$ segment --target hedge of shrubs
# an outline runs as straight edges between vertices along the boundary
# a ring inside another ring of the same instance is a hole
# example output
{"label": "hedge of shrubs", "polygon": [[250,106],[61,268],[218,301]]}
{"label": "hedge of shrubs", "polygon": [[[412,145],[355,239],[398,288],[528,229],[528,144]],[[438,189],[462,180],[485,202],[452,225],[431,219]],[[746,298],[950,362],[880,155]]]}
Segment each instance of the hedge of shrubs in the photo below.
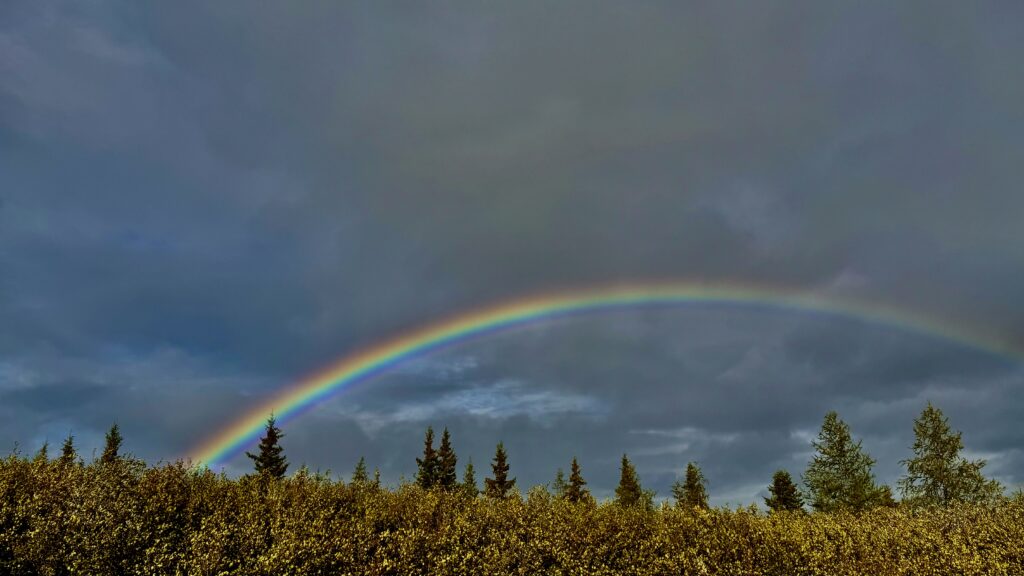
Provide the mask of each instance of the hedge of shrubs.
{"label": "hedge of shrubs", "polygon": [[0,461],[0,574],[20,575],[221,574],[258,575],[472,575],[527,574],[588,575],[614,574],[831,575],[864,574],[921,575],[1024,574],[1024,497],[1007,498],[993,505],[926,509],[878,508],[860,515],[787,513],[767,514],[750,509],[624,508],[611,503],[571,503],[555,498],[541,487],[501,501],[404,485],[392,490],[365,483],[348,484],[302,470],[281,481],[249,476],[236,480],[178,463],[152,467],[131,459],[87,465],[13,456]]}

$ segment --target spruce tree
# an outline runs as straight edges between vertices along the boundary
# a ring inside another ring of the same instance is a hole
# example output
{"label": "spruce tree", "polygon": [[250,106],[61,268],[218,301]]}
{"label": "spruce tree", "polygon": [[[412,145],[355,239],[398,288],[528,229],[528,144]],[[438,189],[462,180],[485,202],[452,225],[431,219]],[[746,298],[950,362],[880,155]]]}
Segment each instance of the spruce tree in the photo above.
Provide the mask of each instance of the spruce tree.
{"label": "spruce tree", "polygon": [[450,437],[448,429],[444,428],[442,435],[440,448],[437,454],[438,469],[437,470],[436,485],[445,490],[452,490],[456,488],[457,484],[457,457],[451,445]]}
{"label": "spruce tree", "polygon": [[915,441],[913,447],[914,457],[900,462],[907,467],[907,474],[899,480],[899,487],[904,499],[914,505],[933,506],[943,506],[959,502],[982,502],[991,500],[1002,494],[1002,487],[997,481],[986,479],[981,472],[986,463],[983,459],[969,461],[961,456],[963,445],[961,431],[953,432],[944,414],[929,402],[923,412],[914,422]]}
{"label": "spruce tree", "polygon": [[360,457],[352,475],[352,484],[358,484],[362,485],[368,483],[369,479],[365,462],[365,457]]}
{"label": "spruce tree", "polygon": [[775,512],[782,511],[799,511],[803,509],[803,501],[798,488],[787,471],[780,469],[774,473],[771,486],[767,487],[771,496],[764,498],[765,504],[770,510]]}
{"label": "spruce tree", "polygon": [[480,493],[475,478],[475,470],[471,459],[469,459],[465,468],[462,482],[460,487],[467,496],[474,499]]}
{"label": "spruce tree", "polygon": [[643,491],[636,471],[626,454],[623,454],[620,470],[620,481],[618,486],[615,491],[615,503],[624,507],[631,507],[641,505],[643,497]]}
{"label": "spruce tree", "polygon": [[499,442],[496,447],[496,451],[492,465],[492,472],[493,478],[485,478],[485,496],[492,498],[505,498],[515,488],[516,478],[508,479],[509,466],[507,462],[507,455],[503,446],[503,443]]}
{"label": "spruce tree", "polygon": [[118,424],[114,423],[105,436],[105,446],[100,461],[103,464],[112,464],[119,459],[119,452],[123,439],[120,433]]}
{"label": "spruce tree", "polygon": [[260,441],[258,454],[246,452],[246,456],[254,461],[255,471],[263,477],[278,479],[284,478],[288,465],[287,461],[283,454],[283,449],[280,445],[280,440],[284,435],[276,425],[276,420],[272,414],[267,421],[264,434]]}
{"label": "spruce tree", "polygon": [[701,470],[694,462],[688,462],[685,476],[685,480],[681,482],[678,480],[673,484],[672,491],[677,503],[677,506],[689,508],[708,508],[708,496],[706,490],[706,483]]}
{"label": "spruce tree", "polygon": [[570,502],[576,503],[590,500],[590,492],[584,487],[587,483],[582,476],[580,467],[575,456],[572,461],[568,486],[565,493],[565,498]]}
{"label": "spruce tree", "polygon": [[433,446],[433,439],[434,435],[432,427],[428,426],[425,434],[423,458],[417,458],[416,460],[418,467],[416,481],[419,486],[425,489],[429,489],[433,487],[437,484],[437,477],[439,465],[439,458]]}
{"label": "spruce tree", "polygon": [[832,411],[826,415],[817,441],[811,441],[816,453],[804,475],[804,483],[807,489],[807,498],[815,510],[829,512],[843,509],[859,512],[883,503],[884,497],[883,488],[876,486],[872,468],[876,461],[862,450],[861,441],[853,441],[848,425],[839,418],[836,412]]}
{"label": "spruce tree", "polygon": [[73,442],[73,436],[69,434],[67,438],[64,440],[61,451],[61,455],[58,460],[59,463],[64,466],[73,464],[77,459],[77,454]]}

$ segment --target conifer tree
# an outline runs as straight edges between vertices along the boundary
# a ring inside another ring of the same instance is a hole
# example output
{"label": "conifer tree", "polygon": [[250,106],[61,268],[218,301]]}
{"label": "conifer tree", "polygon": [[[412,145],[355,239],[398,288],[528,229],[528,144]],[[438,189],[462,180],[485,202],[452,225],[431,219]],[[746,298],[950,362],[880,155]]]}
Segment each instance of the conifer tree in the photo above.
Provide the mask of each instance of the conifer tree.
{"label": "conifer tree", "polygon": [[437,484],[437,477],[439,465],[439,458],[433,446],[433,441],[434,435],[432,427],[428,426],[425,434],[423,458],[416,458],[418,468],[416,481],[419,486],[425,489],[429,489],[433,487]]}
{"label": "conifer tree", "polygon": [[369,479],[365,462],[365,457],[360,457],[354,470],[352,477],[352,484],[365,484],[369,482]]}
{"label": "conifer tree", "polygon": [[688,462],[685,476],[685,480],[681,482],[678,480],[673,484],[672,491],[677,503],[677,506],[689,508],[708,508],[708,496],[706,490],[706,481],[703,476],[701,469],[694,462]]}
{"label": "conifer tree", "polygon": [[618,486],[615,491],[615,502],[619,505],[625,507],[631,507],[640,505],[642,503],[643,491],[636,471],[626,454],[623,454],[620,470],[620,481]]}
{"label": "conifer tree", "polygon": [[69,465],[74,463],[78,457],[73,443],[73,436],[69,434],[67,438],[64,440],[61,451],[61,455],[57,461],[62,465]]}
{"label": "conifer tree", "polygon": [[804,475],[804,483],[807,489],[807,498],[815,510],[827,512],[843,509],[859,512],[883,503],[884,498],[883,489],[876,485],[872,469],[875,461],[861,449],[861,441],[853,441],[848,425],[839,418],[836,412],[830,411],[825,418],[817,441],[811,441],[816,453]]}
{"label": "conifer tree", "polygon": [[570,476],[568,486],[565,493],[565,498],[570,502],[576,503],[590,500],[590,492],[584,486],[588,483],[583,479],[577,459],[574,457],[571,464]]}
{"label": "conifer tree", "polygon": [[772,511],[799,511],[803,509],[803,501],[798,488],[787,471],[780,469],[774,473],[772,483],[768,488],[770,496],[764,498],[766,506]]}
{"label": "conifer tree", "polygon": [[556,472],[555,478],[551,485],[553,494],[558,498],[565,498],[568,490],[568,484],[565,478],[564,473],[562,468],[558,468]]}
{"label": "conifer tree", "polygon": [[485,478],[485,496],[492,498],[504,498],[508,496],[510,491],[514,490],[516,478],[508,479],[509,466],[507,462],[507,455],[503,446],[503,443],[499,442],[496,448],[496,453],[492,465],[492,472],[493,478]]}
{"label": "conifer tree", "polygon": [[449,432],[446,426],[443,431],[439,450],[437,454],[438,469],[437,470],[436,485],[445,490],[452,490],[456,488],[457,484],[457,457],[451,445]]}
{"label": "conifer tree", "polygon": [[373,485],[376,489],[381,487],[381,479],[379,467],[375,467]]}
{"label": "conifer tree", "polygon": [[904,499],[915,505],[937,505],[942,506],[958,502],[982,502],[994,499],[1003,493],[1002,487],[997,481],[986,479],[981,472],[986,463],[983,459],[969,461],[961,456],[963,445],[961,431],[953,432],[944,414],[929,402],[923,412],[914,422],[915,441],[913,447],[914,457],[900,462],[907,467],[907,474],[900,479],[898,484]]}
{"label": "conifer tree", "polygon": [[284,435],[276,425],[276,420],[272,414],[266,422],[264,435],[260,440],[258,454],[246,452],[246,456],[254,461],[255,471],[262,476],[275,479],[284,479],[288,466],[287,461],[283,454],[283,449],[280,445],[280,440]]}
{"label": "conifer tree", "polygon": [[475,498],[480,493],[475,478],[475,470],[471,459],[469,459],[465,468],[461,485],[461,488],[466,495],[471,498]]}
{"label": "conifer tree", "polygon": [[123,439],[120,433],[118,424],[114,423],[105,436],[105,446],[100,461],[103,464],[112,464],[119,459],[119,452]]}

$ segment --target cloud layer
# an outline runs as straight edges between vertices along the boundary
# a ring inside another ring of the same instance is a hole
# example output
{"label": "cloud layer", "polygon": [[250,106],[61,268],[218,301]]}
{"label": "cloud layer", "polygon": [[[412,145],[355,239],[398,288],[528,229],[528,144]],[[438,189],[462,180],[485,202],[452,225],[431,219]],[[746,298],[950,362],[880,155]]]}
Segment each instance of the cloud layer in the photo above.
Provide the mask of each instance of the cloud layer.
{"label": "cloud layer", "polygon": [[[636,278],[716,279],[838,291],[974,326],[1024,349],[1024,246],[1022,176],[1024,76],[1015,56],[1024,52],[1024,10],[1016,6],[965,8],[954,3],[847,5],[821,3],[598,6],[591,3],[405,6],[371,5],[87,2],[72,7],[39,1],[6,3],[0,11],[0,441],[30,448],[73,432],[88,452],[114,418],[122,423],[129,448],[149,460],[172,459],[279,387],[356,348],[456,311],[535,291]],[[643,480],[663,493],[688,460],[700,460],[717,501],[750,502],[778,466],[801,472],[808,444],[826,409],[838,409],[879,462],[879,476],[891,482],[910,443],[910,421],[928,398],[945,409],[973,452],[990,457],[990,469],[1009,484],[1024,479],[1020,362],[861,322],[721,307],[605,315],[476,342],[352,390],[290,425],[286,446],[294,461],[346,472],[362,453],[392,481],[411,473],[424,426],[450,426],[459,449],[482,469],[501,438],[524,485],[545,482],[576,453],[596,491],[611,491],[622,451],[635,456]]]}

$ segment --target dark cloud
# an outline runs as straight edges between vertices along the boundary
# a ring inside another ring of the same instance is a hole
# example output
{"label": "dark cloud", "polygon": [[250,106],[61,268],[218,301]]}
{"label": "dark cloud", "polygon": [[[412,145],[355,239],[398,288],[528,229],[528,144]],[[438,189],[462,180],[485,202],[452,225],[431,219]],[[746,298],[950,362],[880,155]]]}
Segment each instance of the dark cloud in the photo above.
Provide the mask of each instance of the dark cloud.
{"label": "dark cloud", "polygon": [[[780,284],[886,304],[1024,348],[1021,166],[1024,88],[1020,7],[966,9],[954,3],[845,5],[821,3],[606,6],[523,2],[501,6],[265,5],[13,2],[0,6],[0,393],[5,414],[0,443],[37,442],[74,430],[91,450],[114,418],[122,422],[133,451],[149,459],[174,458],[279,387],[347,352],[456,311],[535,291],[638,278],[680,278]],[[838,408],[879,460],[879,475],[891,482],[910,442],[910,421],[928,399],[941,405],[1003,480],[1020,483],[1021,362],[927,335],[853,319],[745,307],[709,306],[616,313],[518,330],[419,361],[352,389],[288,426],[288,450],[296,461],[347,472],[361,453],[393,480],[410,473],[424,425],[451,426],[461,451],[483,470],[498,439],[505,440],[523,485],[546,481],[576,454],[597,491],[611,491],[622,451],[635,454],[642,476],[662,493],[689,459],[703,463],[718,501],[749,501],[779,465],[800,472],[824,411]]]}

